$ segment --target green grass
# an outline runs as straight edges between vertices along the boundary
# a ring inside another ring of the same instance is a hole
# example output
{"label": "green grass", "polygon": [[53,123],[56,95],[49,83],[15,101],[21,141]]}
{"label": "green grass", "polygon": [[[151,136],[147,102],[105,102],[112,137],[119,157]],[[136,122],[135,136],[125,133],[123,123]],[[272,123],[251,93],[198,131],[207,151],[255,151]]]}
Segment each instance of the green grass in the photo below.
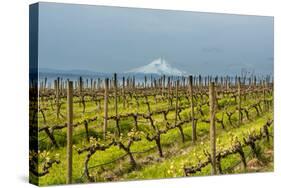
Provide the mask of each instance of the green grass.
{"label": "green grass", "polygon": [[[164,158],[159,157],[155,142],[149,142],[143,136],[142,140],[133,144],[131,149],[136,152],[154,148],[148,152],[140,154],[134,154],[138,167],[133,172],[130,168],[128,157],[111,164],[89,170],[95,176],[98,181],[108,181],[111,177],[111,181],[122,180],[145,179],[180,177],[184,176],[183,167],[193,165],[198,163],[198,158],[204,159],[203,150],[209,148],[208,134],[209,132],[209,124],[200,122],[197,125],[197,132],[198,140],[194,146],[191,141],[191,135],[192,129],[190,123],[184,125],[183,128],[186,142],[182,143],[178,129],[171,130],[161,136],[161,144],[163,148]],[[58,149],[54,148],[44,132],[39,134],[39,147],[41,151],[47,150],[50,156],[59,156],[61,164],[55,164],[49,170],[49,174],[39,178],[39,185],[65,184],[66,180],[66,129],[55,131],[55,136],[56,140],[60,146]],[[250,112],[252,121],[248,122],[244,120],[245,123],[239,126],[230,126],[225,115],[224,120],[226,127],[224,130],[218,123],[217,128],[218,148],[229,148],[231,143],[229,140],[230,133],[236,136],[240,139],[251,129],[258,130],[263,126],[268,119],[272,118],[273,111],[263,113],[261,117],[256,117],[254,110]],[[86,106],[86,113],[82,115],[82,107],[77,103],[74,104],[75,123],[89,117],[98,116],[98,121],[89,124],[90,135],[97,138],[102,138],[103,112],[98,110],[96,104],[92,102],[88,102]],[[106,163],[125,154],[126,153],[115,146],[105,151],[95,153],[91,158],[89,165],[90,166]],[[83,177],[84,161],[87,153],[79,154],[75,150],[73,153],[73,177],[74,183],[86,182],[87,180]],[[120,114],[135,112],[142,113],[147,113],[147,107],[144,103],[144,100],[140,100],[140,105],[138,108],[133,100],[132,104],[123,109],[121,100],[118,104]],[[83,125],[74,129],[74,141],[75,148],[81,148],[87,145],[85,134],[85,130]],[[52,111],[49,103],[44,105],[50,109],[46,111],[47,123],[50,126],[63,123],[67,120],[61,118],[57,120],[53,109]],[[168,101],[155,102],[153,96],[148,98],[153,112],[158,109],[166,109],[169,105]],[[232,155],[222,160],[222,168],[225,169],[232,166],[240,160],[239,155]],[[120,121],[121,128],[124,135],[134,127],[133,122],[133,118]],[[226,104],[230,104],[229,110],[234,110],[236,104],[234,99],[225,98],[219,101],[219,105]],[[139,124],[140,129],[146,131],[151,129],[150,125],[143,118]],[[272,148],[273,142],[265,143],[261,140],[260,144],[262,152]],[[210,164],[201,171],[194,176],[210,175]],[[158,115],[153,117],[158,123],[159,127],[163,127],[163,115]],[[242,103],[242,106],[248,106],[257,100],[254,98],[250,98]],[[115,121],[109,121],[108,131],[115,132]],[[109,105],[109,115],[114,115],[113,99]],[[181,112],[182,119],[187,117],[191,109],[186,109]],[[273,170],[273,164],[269,165],[264,167],[263,171],[269,171]],[[44,126],[42,115],[40,113],[39,118],[39,127]],[[168,116],[169,121],[173,122],[175,114],[171,112]],[[238,168],[228,173],[240,173],[245,171]],[[66,115],[66,106],[62,104],[61,113]],[[206,104],[202,109],[205,115],[209,110]],[[224,110],[222,109],[217,114],[217,118],[221,118]],[[183,97],[180,105],[187,105],[188,103]],[[250,158],[251,159],[249,147],[244,150]],[[237,120],[237,113],[233,115],[233,121]],[[196,113],[196,117],[201,116]]]}
{"label": "green grass", "polygon": [[[125,174],[125,179],[151,179],[160,178],[179,177],[183,177],[183,168],[186,164],[187,166],[199,163],[198,162],[197,156],[200,158],[204,158],[203,151],[205,149],[209,150],[209,143],[208,138],[198,143],[194,146],[190,146],[184,154],[177,156],[171,157],[160,164],[156,164],[144,167],[139,171],[126,175]],[[231,129],[231,133],[241,139],[246,134],[249,129],[253,129],[258,131],[264,124],[266,118],[259,118],[254,122],[249,123],[241,126],[239,128]],[[227,143],[230,143],[229,138],[229,134],[226,134],[224,131],[220,131],[217,135],[217,137],[223,145],[223,148],[228,148],[231,146]],[[232,155],[226,159],[223,159],[222,166],[223,169],[231,166],[236,163],[239,159],[239,155]],[[210,175],[210,164],[201,172],[195,175]],[[249,148],[247,148],[246,153],[249,153]],[[166,173],[170,171],[172,173]]]}

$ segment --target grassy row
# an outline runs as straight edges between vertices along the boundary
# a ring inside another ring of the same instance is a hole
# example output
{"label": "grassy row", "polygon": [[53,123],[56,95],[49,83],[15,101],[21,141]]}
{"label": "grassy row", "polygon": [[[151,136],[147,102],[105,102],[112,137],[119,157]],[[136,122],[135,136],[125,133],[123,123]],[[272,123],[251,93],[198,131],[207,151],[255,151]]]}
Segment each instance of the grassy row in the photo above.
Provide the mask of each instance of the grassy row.
{"label": "grassy row", "polygon": [[[144,138],[139,142],[135,142],[132,147],[132,151],[143,151],[151,148],[155,148],[148,152],[141,154],[134,154],[138,165],[137,169],[132,170],[128,161],[128,157],[111,164],[101,167],[91,169],[91,173],[96,177],[97,181],[108,181],[158,178],[179,177],[183,176],[183,165],[193,165],[197,163],[199,159],[203,157],[203,149],[208,149],[209,145],[208,138],[209,124],[205,123],[199,122],[197,126],[198,142],[194,145],[191,144],[191,127],[190,123],[184,125],[184,133],[187,141],[182,144],[178,129],[172,130],[161,136],[161,142],[164,152],[164,158],[159,158],[154,142],[149,142]],[[61,163],[52,167],[49,174],[40,178],[40,185],[60,184],[64,184],[66,179],[66,150],[65,146],[66,138],[66,130],[61,130],[56,132],[55,137],[61,147],[57,149],[53,147],[47,137],[43,132],[39,134],[40,145],[40,150],[44,150],[48,151],[50,156],[57,156],[61,161]],[[218,145],[225,148],[229,147],[229,133],[242,138],[244,133],[250,129],[254,129],[258,130],[268,119],[272,118],[272,112],[270,111],[257,118],[254,111],[250,111],[253,122],[248,122],[238,127],[232,127],[227,124],[226,129],[223,129],[217,124]],[[102,111],[98,111],[96,106],[89,102],[86,107],[86,113],[82,115],[82,109],[77,102],[74,106],[75,121],[83,120],[94,115],[99,117],[98,121],[90,124],[90,134],[95,137],[101,137],[102,133]],[[125,154],[122,150],[115,146],[103,152],[98,152],[90,159],[89,166],[106,163]],[[86,153],[79,155],[76,151],[73,154],[73,178],[75,183],[88,181],[83,176],[84,162]],[[82,126],[74,129],[74,143],[76,148],[80,148],[86,145],[84,128]],[[122,107],[122,101],[119,101],[119,113],[138,112],[147,112],[147,106],[142,104],[138,109],[134,103],[124,110]],[[161,109],[165,109],[169,105],[167,101],[155,103],[152,96],[149,100],[152,110]],[[65,119],[56,120],[54,111],[50,110],[45,113],[47,118],[48,124],[63,123]],[[238,162],[240,157],[233,155],[222,161],[222,165],[224,169]],[[133,126],[132,120],[128,119],[120,122],[125,135]],[[226,98],[219,101],[219,104],[227,103],[230,104],[229,110],[235,110],[236,105],[234,99]],[[256,102],[256,98],[249,98],[245,101],[243,101],[242,106],[248,106]],[[211,167],[207,166],[203,171],[195,175],[208,175]],[[272,147],[272,143],[261,143],[262,150]],[[109,121],[109,131],[114,131],[115,127],[115,121]],[[153,117],[160,125],[163,121],[163,116],[160,115]],[[149,125],[144,122],[139,124],[142,130],[149,129]],[[187,118],[190,108],[181,112],[183,118]],[[173,122],[175,114],[169,112],[168,119]],[[223,109],[217,113],[217,117],[221,118],[225,110]],[[113,101],[110,102],[110,114],[113,114]],[[208,114],[208,106],[203,106],[204,114]],[[183,99],[180,105],[188,105],[187,100]],[[43,126],[42,116],[39,116],[40,126]],[[65,105],[63,105],[61,111],[65,113]],[[237,113],[233,117],[233,121],[237,120]],[[224,115],[224,122],[227,122],[227,117]],[[245,152],[249,153],[248,148]],[[232,172],[239,172],[239,170]]]}

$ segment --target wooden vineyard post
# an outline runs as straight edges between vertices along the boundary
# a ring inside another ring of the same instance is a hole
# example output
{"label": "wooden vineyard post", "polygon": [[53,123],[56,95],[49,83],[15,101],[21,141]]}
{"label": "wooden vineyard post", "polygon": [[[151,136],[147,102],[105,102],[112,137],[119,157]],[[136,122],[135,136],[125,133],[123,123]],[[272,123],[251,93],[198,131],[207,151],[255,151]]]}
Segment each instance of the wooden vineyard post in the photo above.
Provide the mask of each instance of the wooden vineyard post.
{"label": "wooden vineyard post", "polygon": [[47,77],[45,77],[44,84],[44,93],[47,87]]}
{"label": "wooden vineyard post", "polygon": [[177,81],[176,79],[176,99],[175,114],[175,126],[179,127],[178,128],[179,130],[181,135],[182,141],[183,142],[185,142],[185,139],[183,129],[181,126],[182,125],[179,125],[177,126],[178,115],[179,117],[178,110],[178,105],[179,107],[178,103],[179,99],[178,92],[180,82],[179,78]]}
{"label": "wooden vineyard post", "polygon": [[226,94],[229,90],[229,77],[227,75],[226,80]]}
{"label": "wooden vineyard post", "polygon": [[193,78],[190,74],[189,79],[189,88],[190,98],[191,110],[192,126],[192,139],[193,143],[195,143],[197,139],[196,134],[196,127],[194,117],[194,108],[193,93]]}
{"label": "wooden vineyard post", "polygon": [[166,80],[165,76],[165,74],[162,78],[162,85],[161,83],[162,89],[162,96],[164,96],[165,88],[165,78]]}
{"label": "wooden vineyard post", "polygon": [[118,134],[120,137],[120,130],[118,116],[118,102],[117,97],[118,99],[118,92],[117,94],[118,90],[117,79],[117,75],[118,74],[114,73],[114,100],[115,98],[114,102],[115,110],[116,122],[116,126],[118,130]]}
{"label": "wooden vineyard post", "polygon": [[91,78],[90,81],[90,90],[92,93],[93,87],[93,78]]}
{"label": "wooden vineyard post", "polygon": [[154,90],[157,91],[157,81],[155,77],[154,80]]}
{"label": "wooden vineyard post", "polygon": [[83,80],[81,76],[79,78],[79,94],[81,98],[79,104],[80,107],[81,105],[81,103],[83,99],[82,89],[83,91]]}
{"label": "wooden vineyard post", "polygon": [[211,175],[215,175],[216,173],[216,134],[215,117],[216,106],[215,104],[216,98],[215,93],[214,82],[211,82],[209,86],[209,95],[210,113],[210,144],[211,162],[212,166],[211,171]]}
{"label": "wooden vineyard post", "polygon": [[266,83],[264,79],[262,83],[264,84],[262,84],[263,94],[263,108],[264,112],[267,110],[266,105]]}
{"label": "wooden vineyard post", "polygon": [[100,82],[101,82],[100,78],[98,78],[97,83],[97,89],[99,92],[100,88]]}
{"label": "wooden vineyard post", "polygon": [[122,93],[123,97],[123,108],[125,109],[126,108],[126,104],[125,91],[125,77],[123,77],[123,83],[122,87],[123,87]]}
{"label": "wooden vineyard post", "polygon": [[135,88],[135,76],[133,76],[132,84],[133,88],[133,92]]}
{"label": "wooden vineyard post", "polygon": [[147,84],[147,77],[145,75],[144,80],[145,84],[144,82],[144,87],[146,90]]}
{"label": "wooden vineyard post", "polygon": [[81,96],[83,86],[83,82],[82,77],[79,77],[79,93]]}
{"label": "wooden vineyard post", "polygon": [[58,79],[54,81],[55,90],[56,102],[56,118],[59,119],[59,78],[56,78]]}
{"label": "wooden vineyard post", "polygon": [[118,113],[118,105],[117,96],[118,98],[117,93],[117,75],[118,74],[114,73],[114,97],[115,101],[114,99],[115,110],[115,114],[117,117]]}
{"label": "wooden vineyard post", "polygon": [[242,121],[241,110],[241,81],[239,76],[238,79],[238,124],[240,125]]}
{"label": "wooden vineyard post", "polygon": [[103,138],[106,139],[107,124],[108,122],[107,123],[108,115],[108,87],[109,79],[107,78],[105,79],[104,92],[104,121],[103,134]]}
{"label": "wooden vineyard post", "polygon": [[172,102],[171,89],[171,79],[172,78],[168,77],[168,93],[169,105],[172,106]]}
{"label": "wooden vineyard post", "polygon": [[62,79],[61,79],[60,84],[60,88],[59,92],[60,90],[60,95],[64,96],[63,95],[64,91],[64,83]]}
{"label": "wooden vineyard post", "polygon": [[175,126],[177,124],[178,110],[178,94],[179,80],[177,80],[176,83],[176,99],[175,114]]}
{"label": "wooden vineyard post", "polygon": [[201,76],[200,74],[198,79],[200,80],[198,80],[199,84],[199,88],[200,87],[203,85],[201,84],[202,80]]}
{"label": "wooden vineyard post", "polygon": [[55,102],[54,100],[56,107],[56,117],[57,115],[57,80],[54,80],[54,88],[55,98]]}
{"label": "wooden vineyard post", "polygon": [[67,94],[67,177],[66,182],[67,184],[71,184],[72,182],[72,149],[73,145],[72,141],[73,127],[73,83],[72,81],[68,81]]}
{"label": "wooden vineyard post", "polygon": [[184,88],[185,86],[185,84],[186,80],[184,76],[182,76],[182,82],[181,87]]}

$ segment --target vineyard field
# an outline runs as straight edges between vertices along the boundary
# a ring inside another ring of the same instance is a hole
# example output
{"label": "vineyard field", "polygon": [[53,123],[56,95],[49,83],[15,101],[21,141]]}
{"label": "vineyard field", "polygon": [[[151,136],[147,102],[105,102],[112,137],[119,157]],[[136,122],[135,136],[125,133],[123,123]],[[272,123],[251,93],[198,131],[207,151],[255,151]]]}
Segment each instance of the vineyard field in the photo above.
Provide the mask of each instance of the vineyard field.
{"label": "vineyard field", "polygon": [[47,78],[31,84],[30,91],[30,170],[31,182],[41,185],[49,185],[71,183],[115,181],[197,176],[259,172],[273,171],[273,137],[274,133],[273,110],[273,79],[269,76],[264,77],[198,76],[173,76],[145,77],[142,81],[136,82],[134,77],[121,77],[114,73],[110,78],[100,79],[80,78],[76,80],[68,80],[60,77],[50,82]]}

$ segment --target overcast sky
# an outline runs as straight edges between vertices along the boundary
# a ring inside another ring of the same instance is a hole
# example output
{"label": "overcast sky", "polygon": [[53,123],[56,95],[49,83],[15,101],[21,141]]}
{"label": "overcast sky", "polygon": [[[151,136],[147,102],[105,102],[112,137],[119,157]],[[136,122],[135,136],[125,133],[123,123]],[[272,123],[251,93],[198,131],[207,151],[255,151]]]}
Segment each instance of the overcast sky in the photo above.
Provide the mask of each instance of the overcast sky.
{"label": "overcast sky", "polygon": [[83,69],[98,72],[123,72],[149,63],[159,57],[164,57],[172,66],[192,74],[231,74],[240,73],[242,68],[259,73],[268,74],[273,72],[273,36],[273,17],[249,16],[207,13],[199,13],[183,11],[174,11],[128,8],[48,3],[40,3],[39,10],[39,67],[68,70],[75,69]]}

